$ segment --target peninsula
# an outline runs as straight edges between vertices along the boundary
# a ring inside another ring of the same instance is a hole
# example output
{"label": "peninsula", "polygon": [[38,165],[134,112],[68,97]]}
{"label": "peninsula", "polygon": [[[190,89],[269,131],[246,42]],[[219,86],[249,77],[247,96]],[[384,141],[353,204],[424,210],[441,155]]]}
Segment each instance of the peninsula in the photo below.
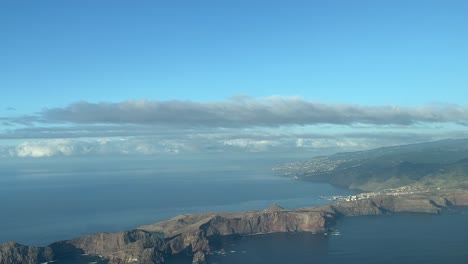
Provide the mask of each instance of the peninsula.
{"label": "peninsula", "polygon": [[69,240],[55,242],[45,247],[26,246],[11,242],[0,244],[0,264],[24,263],[29,264],[47,263],[66,255],[75,254],[87,254],[94,255],[111,264],[136,263],[164,263],[174,255],[181,254],[193,256],[193,263],[207,263],[207,254],[223,249],[221,238],[225,236],[237,236],[284,232],[300,232],[323,233],[328,232],[335,224],[337,220],[343,217],[377,215],[405,212],[437,214],[448,208],[456,206],[468,206],[468,191],[466,187],[468,176],[468,140],[444,141],[379,149],[362,152],[337,154],[330,156],[315,158],[309,161],[278,166],[274,170],[282,171],[284,175],[300,179],[327,182],[350,188],[357,187],[362,190],[369,190],[353,196],[339,197],[330,197],[331,203],[327,205],[290,210],[274,205],[264,210],[235,213],[209,213],[180,215],[169,220],[117,233],[100,233]]}
{"label": "peninsula", "polygon": [[384,195],[352,201],[345,201],[323,206],[288,210],[276,205],[261,211],[253,211],[238,213],[213,213],[181,215],[166,221],[154,224],[142,226],[132,230],[116,233],[102,233],[90,235],[70,240],[55,242],[46,247],[36,247],[26,246],[11,242],[0,244],[0,264],[18,263],[33,264],[46,263],[62,256],[73,254],[90,254],[98,256],[112,264],[135,263],[163,263],[174,254],[186,254],[193,256],[193,263],[206,263],[206,255],[221,249],[218,242],[222,236],[261,234],[279,232],[309,232],[316,233],[327,232],[340,217],[352,216],[377,215],[402,212],[430,213],[435,214],[439,213],[445,208],[453,206],[468,206],[468,191],[459,190],[447,193],[433,193],[404,195],[400,196]]}

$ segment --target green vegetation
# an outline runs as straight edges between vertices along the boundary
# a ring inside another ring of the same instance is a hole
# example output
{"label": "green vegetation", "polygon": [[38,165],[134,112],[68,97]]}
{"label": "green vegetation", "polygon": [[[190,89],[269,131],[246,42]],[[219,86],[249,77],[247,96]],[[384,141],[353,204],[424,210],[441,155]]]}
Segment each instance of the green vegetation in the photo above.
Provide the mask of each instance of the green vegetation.
{"label": "green vegetation", "polygon": [[399,146],[387,147],[364,151],[333,154],[335,155],[317,157],[306,161],[286,164],[275,167],[274,170],[281,172],[285,175],[304,180],[327,182],[338,186],[366,191],[375,191],[415,184],[429,188],[446,188],[468,189],[468,139],[458,139]]}

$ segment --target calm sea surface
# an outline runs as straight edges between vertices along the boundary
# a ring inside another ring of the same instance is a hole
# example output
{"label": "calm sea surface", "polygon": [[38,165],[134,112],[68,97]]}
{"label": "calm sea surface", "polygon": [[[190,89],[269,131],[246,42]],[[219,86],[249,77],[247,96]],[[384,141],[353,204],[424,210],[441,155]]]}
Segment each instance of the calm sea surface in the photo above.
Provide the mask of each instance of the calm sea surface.
{"label": "calm sea surface", "polygon": [[[351,264],[373,264],[377,263],[388,264],[394,263],[405,264],[423,263],[428,264],[464,264],[468,263],[468,253],[467,249],[468,239],[468,213],[446,213],[441,215],[426,215],[414,214],[372,217],[363,217],[347,218],[338,223],[336,227],[337,231],[328,235],[316,235],[304,233],[290,234],[274,234],[224,239],[225,254],[213,254],[208,256],[209,263],[227,264],[244,263],[266,264],[287,263],[301,264],[312,263],[321,264],[325,263],[336,264],[342,263]],[[187,257],[180,257],[169,262],[171,264],[188,264],[192,261]]]}
{"label": "calm sea surface", "polygon": [[54,241],[72,238],[87,234],[99,232],[113,232],[133,228],[140,225],[157,222],[184,213],[219,211],[241,211],[266,208],[275,202],[288,208],[295,208],[326,203],[320,195],[351,194],[351,191],[335,188],[329,185],[300,182],[278,176],[272,172],[271,167],[286,160],[252,155],[242,157],[223,157],[119,158],[100,159],[96,160],[73,158],[39,160],[35,159],[0,161],[0,242],[12,240],[29,245],[46,245]]}
{"label": "calm sea surface", "polygon": [[[154,159],[148,158],[130,159],[114,158],[95,160],[84,159],[22,160],[0,161],[0,199],[1,203],[0,232],[0,242],[12,240],[31,245],[45,245],[56,240],[67,239],[95,232],[113,232],[163,220],[182,213],[217,211],[240,211],[265,208],[275,202],[289,208],[295,208],[326,203],[320,195],[351,195],[351,191],[335,188],[329,185],[300,182],[276,176],[271,170],[271,166],[286,160],[249,156],[233,158],[218,158]],[[275,234],[224,239],[225,254],[213,254],[208,256],[209,263],[227,264],[236,263],[395,263],[468,263],[468,227],[468,215],[464,213],[448,213],[440,215],[408,215],[347,218],[337,224],[337,232],[328,235],[298,234]],[[55,262],[61,264],[72,264],[103,263],[91,256],[71,256]],[[171,264],[191,263],[191,258],[183,256],[169,260]]]}

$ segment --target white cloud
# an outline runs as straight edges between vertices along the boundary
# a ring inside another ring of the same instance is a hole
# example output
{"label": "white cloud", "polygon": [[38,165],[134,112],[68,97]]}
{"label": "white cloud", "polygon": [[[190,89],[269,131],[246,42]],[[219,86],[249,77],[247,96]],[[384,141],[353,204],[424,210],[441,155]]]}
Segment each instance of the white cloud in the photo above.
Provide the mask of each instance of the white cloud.
{"label": "white cloud", "polygon": [[354,138],[312,138],[306,139],[302,138],[298,138],[295,143],[296,148],[307,148],[319,150],[320,149],[325,149],[350,150],[367,149],[373,147],[377,147],[382,146],[375,143],[372,139]]}
{"label": "white cloud", "polygon": [[4,152],[9,152],[9,156],[16,157],[27,157],[38,158],[60,156],[98,155],[149,155],[161,153],[171,153],[188,152],[193,151],[194,147],[183,143],[172,140],[160,140],[148,138],[133,138],[101,138],[81,140],[79,139],[50,139],[34,141],[26,141],[9,148],[3,146]]}
{"label": "white cloud", "polygon": [[[386,125],[398,125],[409,126],[421,123],[458,123],[463,124],[468,122],[468,107],[457,105],[431,105],[415,107],[406,107],[391,105],[373,106],[346,104],[333,104],[310,101],[297,97],[288,97],[276,96],[259,99],[244,97],[231,100],[215,102],[171,101],[132,100],[115,103],[101,103],[77,102],[63,108],[54,108],[45,110],[37,118],[47,122],[69,122],[79,124],[126,124],[159,125],[167,127],[183,127],[195,128],[206,127],[217,128],[221,127],[228,128],[275,127],[283,126],[327,124],[339,124],[343,125],[366,124],[381,126]],[[31,122],[31,116],[29,119],[16,121]]]}
{"label": "white cloud", "polygon": [[90,151],[87,145],[82,142],[76,140],[64,139],[50,139],[52,140],[38,141],[29,141],[23,142],[17,145],[14,149],[10,150],[10,155],[18,157],[41,157],[64,156],[68,156],[80,154],[85,154]]}
{"label": "white cloud", "polygon": [[147,155],[175,153],[229,152],[296,151],[325,153],[366,149],[390,145],[413,143],[448,138],[468,137],[465,122],[468,122],[468,106],[445,105],[418,107],[376,106],[319,103],[296,97],[271,97],[258,99],[242,96],[225,101],[211,102],[172,101],[126,101],[114,103],[98,103],[80,102],[61,108],[47,109],[35,116],[26,116],[19,118],[0,118],[0,120],[16,125],[6,126],[0,132],[0,141],[6,142],[7,146],[0,146],[0,156],[29,157],[42,157],[88,155]]}
{"label": "white cloud", "polygon": [[303,147],[304,145],[304,139],[300,138],[299,137],[296,141],[296,147]]}
{"label": "white cloud", "polygon": [[[302,131],[282,131],[281,133],[276,130],[244,130],[233,129],[229,130],[214,130],[210,132],[197,130],[185,133],[167,133],[151,136],[106,137],[86,138],[47,139],[20,141],[14,145],[6,140],[2,140],[10,145],[0,145],[0,157],[32,157],[36,158],[43,157],[93,155],[144,155],[209,153],[232,152],[306,152],[312,155],[322,155],[337,152],[361,150],[392,145],[414,143],[442,139],[444,134],[417,133],[411,132],[388,132],[388,133],[362,130],[358,132],[339,133],[330,131],[322,134]],[[461,133],[456,138],[466,137],[466,133]]]}
{"label": "white cloud", "polygon": [[229,146],[246,149],[250,151],[265,151],[271,148],[272,147],[280,145],[279,142],[271,140],[258,140],[250,139],[241,138],[237,139],[234,139],[224,140],[223,143],[224,146]]}

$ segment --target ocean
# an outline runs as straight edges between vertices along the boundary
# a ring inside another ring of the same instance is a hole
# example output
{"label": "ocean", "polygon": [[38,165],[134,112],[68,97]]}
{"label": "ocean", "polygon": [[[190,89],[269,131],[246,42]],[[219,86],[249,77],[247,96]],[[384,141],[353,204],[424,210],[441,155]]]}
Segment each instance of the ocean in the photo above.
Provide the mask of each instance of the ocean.
{"label": "ocean", "polygon": [[271,169],[275,164],[296,159],[268,157],[252,154],[239,156],[220,156],[114,157],[94,159],[84,158],[26,159],[4,160],[0,161],[0,199],[1,203],[0,218],[0,242],[13,240],[23,244],[45,246],[54,241],[75,238],[83,235],[100,232],[115,232],[168,219],[179,214],[218,211],[222,212],[233,211],[260,210],[276,203],[287,208],[296,208],[327,203],[321,196],[351,194],[356,192],[333,187],[329,185],[297,181],[277,175]]}
{"label": "ocean", "polygon": [[[384,216],[354,217],[346,218],[338,222],[335,231],[327,235],[303,233],[285,234],[275,234],[241,237],[232,237],[224,239],[224,254],[216,253],[208,256],[208,262],[212,264],[226,264],[243,263],[268,264],[285,263],[304,264],[308,263],[327,264],[338,264],[342,263],[351,264],[389,264],[393,263],[406,264],[420,263],[431,264],[468,264],[468,252],[466,248],[468,241],[468,212],[463,210],[459,212],[446,212],[440,215],[410,214],[404,214]],[[189,257],[180,257],[167,263],[174,264],[188,264],[192,262]]]}
{"label": "ocean", "polygon": [[[54,241],[72,238],[96,232],[115,232],[167,219],[179,214],[214,211],[242,211],[266,208],[274,202],[291,209],[328,203],[320,196],[347,195],[355,192],[334,187],[329,185],[297,181],[279,176],[270,170],[272,166],[289,160],[251,155],[239,157],[127,158],[118,157],[96,160],[73,158],[38,160],[32,159],[24,160],[0,161],[0,196],[1,206],[0,229],[0,242],[12,240],[29,245],[46,245]],[[257,264],[294,263],[384,263],[468,263],[468,230],[466,226],[468,215],[465,211],[457,212],[447,212],[441,215],[408,214],[374,217],[350,217],[339,221],[334,232],[327,235],[302,233],[286,234],[274,234],[240,237],[228,237],[223,240],[224,254],[220,252],[208,255],[208,262],[212,264],[253,263]],[[74,264],[105,263],[92,256],[70,256],[54,262],[58,264]],[[191,264],[191,256],[179,256],[169,259],[169,264]]]}
{"label": "ocean", "polygon": [[[424,263],[429,264],[468,264],[468,252],[466,248],[468,241],[468,229],[465,225],[468,221],[468,210],[464,208],[459,211],[447,211],[440,215],[418,214],[405,214],[378,216],[351,217],[340,220],[337,224],[334,231],[327,234],[293,233],[282,233],[237,237],[227,237],[222,240],[224,251],[210,254],[206,257],[209,264],[282,264],[286,263],[303,264],[391,264],[395,263],[404,264]],[[100,259],[89,256],[72,256],[58,260],[56,264],[87,264],[91,263],[104,264]],[[180,255],[168,259],[167,264],[192,264],[191,256]]]}

